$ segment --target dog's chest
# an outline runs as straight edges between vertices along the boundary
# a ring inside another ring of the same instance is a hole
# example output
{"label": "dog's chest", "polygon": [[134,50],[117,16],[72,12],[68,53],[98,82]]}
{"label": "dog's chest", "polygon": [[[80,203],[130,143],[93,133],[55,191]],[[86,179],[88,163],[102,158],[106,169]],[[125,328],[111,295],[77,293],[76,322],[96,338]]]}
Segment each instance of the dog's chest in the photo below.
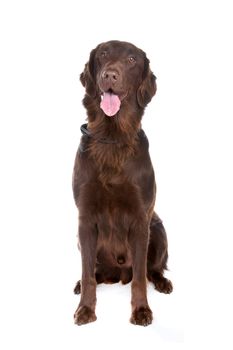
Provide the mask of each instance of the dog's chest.
{"label": "dog's chest", "polygon": [[79,207],[83,214],[88,213],[92,218],[94,217],[96,221],[102,220],[104,216],[105,217],[109,217],[109,221],[124,221],[126,217],[135,216],[142,208],[141,198],[141,194],[137,186],[127,182],[121,183],[123,184],[113,183],[109,184],[107,187],[101,186],[99,182],[86,184],[82,187],[80,195],[80,199],[81,208]]}

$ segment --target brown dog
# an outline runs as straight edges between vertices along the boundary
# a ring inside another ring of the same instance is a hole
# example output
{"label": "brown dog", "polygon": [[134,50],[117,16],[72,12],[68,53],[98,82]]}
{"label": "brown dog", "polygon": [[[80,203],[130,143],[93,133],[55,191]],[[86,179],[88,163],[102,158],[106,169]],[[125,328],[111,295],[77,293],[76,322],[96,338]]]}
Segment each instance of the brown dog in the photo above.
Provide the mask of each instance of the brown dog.
{"label": "brown dog", "polygon": [[146,326],[152,322],[152,312],[149,307],[147,299],[147,279],[152,282],[157,290],[164,293],[171,293],[173,284],[163,276],[168,257],[166,234],[162,222],[154,211],[156,188],[153,169],[148,150],[148,140],[141,127],[141,119],[146,105],[150,102],[156,91],[156,79],[149,67],[149,61],[143,51],[129,43],[117,41],[110,41],[99,45],[91,52],[89,60],[80,78],[86,92],[83,103],[87,110],[88,124],[82,126],[81,130],[83,134],[74,165],[73,184],[73,191],[76,204],[79,210],[79,241],[82,259],[82,280],[78,282],[75,288],[75,293],[81,293],[81,299],[77,310],[74,316],[76,324],[80,325],[95,321],[96,289],[97,283],[115,283],[120,281],[124,284],[132,281],[132,313],[130,321],[134,324]]}

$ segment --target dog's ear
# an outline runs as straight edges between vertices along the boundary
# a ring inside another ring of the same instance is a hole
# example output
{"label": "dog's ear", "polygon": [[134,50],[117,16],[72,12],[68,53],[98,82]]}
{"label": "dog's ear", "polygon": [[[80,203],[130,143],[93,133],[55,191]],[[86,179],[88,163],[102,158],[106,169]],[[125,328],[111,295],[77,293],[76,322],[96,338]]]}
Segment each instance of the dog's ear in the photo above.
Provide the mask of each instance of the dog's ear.
{"label": "dog's ear", "polygon": [[156,77],[155,76],[150,69],[149,65],[149,61],[145,56],[145,64],[144,69],[143,78],[142,82],[137,91],[137,100],[140,107],[145,108],[155,94],[157,89],[156,81]]}
{"label": "dog's ear", "polygon": [[96,91],[95,72],[95,57],[96,49],[95,49],[91,51],[89,60],[85,65],[84,70],[80,75],[80,80],[82,84],[85,88],[86,89],[86,93],[93,98],[96,96]]}

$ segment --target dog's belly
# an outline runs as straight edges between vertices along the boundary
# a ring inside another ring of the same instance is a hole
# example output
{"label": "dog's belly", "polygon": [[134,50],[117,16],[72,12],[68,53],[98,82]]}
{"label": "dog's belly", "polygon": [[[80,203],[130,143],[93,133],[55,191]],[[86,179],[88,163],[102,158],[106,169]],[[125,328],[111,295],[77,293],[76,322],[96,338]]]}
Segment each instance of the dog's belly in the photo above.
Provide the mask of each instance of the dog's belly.
{"label": "dog's belly", "polygon": [[131,266],[131,257],[129,245],[130,219],[130,215],[121,211],[116,209],[113,214],[107,210],[103,213],[98,216],[97,227],[98,231],[97,252],[97,263],[104,263],[113,265],[120,264],[118,265]]}
{"label": "dog's belly", "polygon": [[82,205],[80,212],[81,215],[85,215],[86,220],[93,222],[97,227],[98,231],[97,254],[97,263],[107,263],[113,265],[117,264],[127,266],[131,266],[131,257],[129,245],[129,238],[130,228],[133,222],[141,217],[145,217],[145,213],[141,212],[143,207],[137,187],[127,183],[113,185],[108,189],[92,183],[92,184],[82,189],[82,197],[89,200],[85,202],[85,206]]}

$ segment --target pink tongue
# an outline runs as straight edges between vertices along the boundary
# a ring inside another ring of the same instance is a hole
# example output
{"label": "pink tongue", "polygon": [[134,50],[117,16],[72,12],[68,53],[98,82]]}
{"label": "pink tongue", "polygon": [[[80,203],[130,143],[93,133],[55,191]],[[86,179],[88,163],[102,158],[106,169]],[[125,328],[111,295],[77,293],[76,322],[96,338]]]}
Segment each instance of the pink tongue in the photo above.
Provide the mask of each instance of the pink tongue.
{"label": "pink tongue", "polygon": [[101,102],[100,106],[101,108],[107,116],[113,116],[118,112],[120,108],[121,102],[118,96],[112,93],[106,92],[104,92],[102,101]]}

